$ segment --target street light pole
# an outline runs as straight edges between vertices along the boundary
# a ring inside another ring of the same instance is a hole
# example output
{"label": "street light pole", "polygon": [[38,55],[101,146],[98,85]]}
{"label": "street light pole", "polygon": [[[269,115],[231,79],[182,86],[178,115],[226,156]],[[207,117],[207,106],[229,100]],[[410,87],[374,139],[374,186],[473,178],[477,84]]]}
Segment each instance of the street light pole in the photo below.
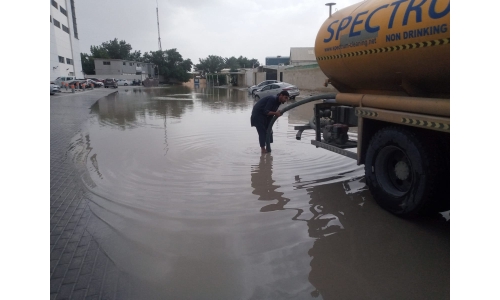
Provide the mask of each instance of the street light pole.
{"label": "street light pole", "polygon": [[329,17],[331,17],[332,13],[332,6],[337,4],[335,3],[331,2],[333,3],[327,3],[324,5],[329,6]]}

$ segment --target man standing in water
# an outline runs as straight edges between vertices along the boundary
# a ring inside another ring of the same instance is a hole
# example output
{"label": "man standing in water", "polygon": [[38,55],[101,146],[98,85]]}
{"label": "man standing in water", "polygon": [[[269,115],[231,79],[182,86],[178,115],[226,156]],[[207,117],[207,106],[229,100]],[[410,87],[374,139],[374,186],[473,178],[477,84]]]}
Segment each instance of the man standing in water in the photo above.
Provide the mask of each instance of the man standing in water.
{"label": "man standing in water", "polygon": [[[280,105],[288,101],[289,97],[289,93],[286,91],[281,91],[278,95],[274,96],[268,96],[261,99],[255,104],[252,111],[251,120],[251,126],[256,127],[259,137],[259,142],[261,149],[261,153],[266,153],[265,147],[266,139],[266,133],[270,122],[273,116],[281,117],[281,112],[277,110]],[[272,134],[270,140],[272,143]]]}

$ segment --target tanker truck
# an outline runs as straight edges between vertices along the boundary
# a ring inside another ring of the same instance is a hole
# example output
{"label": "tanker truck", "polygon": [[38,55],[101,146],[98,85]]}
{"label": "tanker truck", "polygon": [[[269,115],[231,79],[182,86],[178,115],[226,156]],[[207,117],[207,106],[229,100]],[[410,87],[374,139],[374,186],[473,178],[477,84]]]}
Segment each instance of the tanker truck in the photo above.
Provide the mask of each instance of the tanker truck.
{"label": "tanker truck", "polygon": [[[307,102],[323,99],[321,103],[315,103],[313,115],[309,124],[296,127],[298,140],[304,130],[315,129],[315,139],[311,141],[314,146],[356,159],[359,165],[364,164],[366,183],[375,201],[383,208],[399,216],[412,216],[428,210],[449,209],[450,145],[450,0],[366,0],[337,11],[329,16],[320,28],[315,41],[315,53],[318,65],[325,76],[325,86],[331,85],[339,92],[309,98],[286,107],[282,112]],[[349,129],[357,128],[357,140],[350,140]],[[347,150],[353,147],[357,152]],[[268,152],[271,146],[267,142]]]}

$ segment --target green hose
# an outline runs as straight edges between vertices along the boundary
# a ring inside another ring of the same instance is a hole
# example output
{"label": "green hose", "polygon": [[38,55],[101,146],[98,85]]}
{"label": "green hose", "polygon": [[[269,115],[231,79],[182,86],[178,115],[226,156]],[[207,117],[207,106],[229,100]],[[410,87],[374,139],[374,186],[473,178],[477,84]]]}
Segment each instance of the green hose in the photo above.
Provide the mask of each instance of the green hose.
{"label": "green hose", "polygon": [[[289,105],[279,112],[282,114],[289,110],[301,105],[310,102],[317,100],[326,99],[335,99],[337,94],[333,93],[334,94],[325,94],[313,96]],[[270,138],[273,124],[278,117],[274,115],[267,129],[266,136],[266,151],[271,153]]]}

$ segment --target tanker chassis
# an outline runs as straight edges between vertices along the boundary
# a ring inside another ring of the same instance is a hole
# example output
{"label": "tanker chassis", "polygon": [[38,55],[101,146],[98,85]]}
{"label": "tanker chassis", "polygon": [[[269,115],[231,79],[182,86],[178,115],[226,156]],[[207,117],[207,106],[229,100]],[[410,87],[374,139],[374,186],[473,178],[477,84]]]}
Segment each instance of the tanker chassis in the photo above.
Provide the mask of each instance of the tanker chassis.
{"label": "tanker chassis", "polygon": [[[315,104],[313,119],[304,126],[296,126],[298,140],[303,130],[314,129],[317,135],[311,144],[356,159],[357,163],[365,165],[365,180],[376,202],[385,209],[399,216],[411,216],[423,211],[449,209],[450,163],[450,0],[367,0],[335,12],[324,22],[316,38],[315,52],[319,67],[327,77],[325,84],[333,86],[340,92],[323,96],[324,102]],[[352,127],[358,127],[358,141],[349,141],[348,130]],[[348,148],[357,148],[357,153],[344,150]]]}

